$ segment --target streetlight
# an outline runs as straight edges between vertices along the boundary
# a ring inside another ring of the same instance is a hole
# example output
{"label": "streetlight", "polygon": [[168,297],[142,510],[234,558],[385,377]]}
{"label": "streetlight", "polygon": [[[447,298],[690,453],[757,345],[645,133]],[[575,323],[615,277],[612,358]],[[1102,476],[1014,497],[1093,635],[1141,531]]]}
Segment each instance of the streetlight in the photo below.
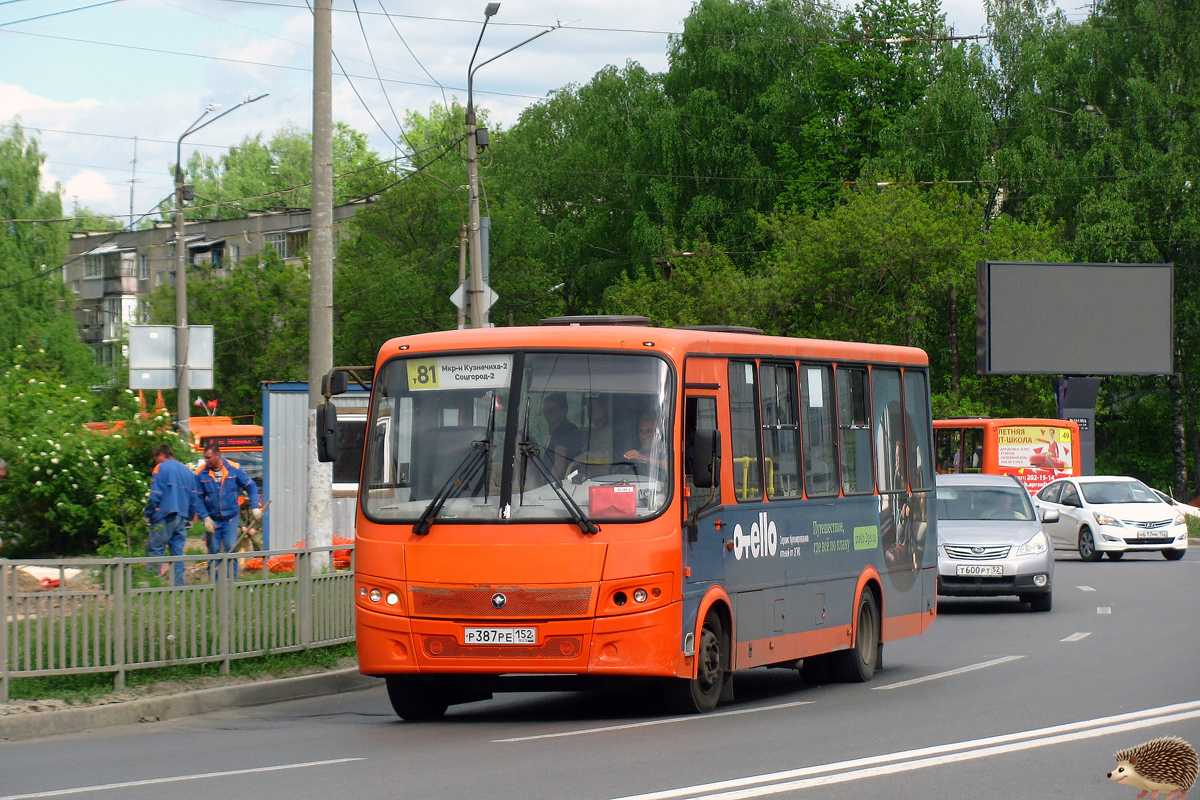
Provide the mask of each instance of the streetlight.
{"label": "streetlight", "polygon": [[[479,143],[476,137],[476,118],[473,103],[473,77],[475,72],[484,66],[550,32],[556,28],[549,28],[519,43],[475,66],[474,62],[488,22],[499,10],[500,2],[491,2],[485,8],[485,20],[475,46],[468,69],[467,89],[468,93],[465,117],[467,148],[469,225],[471,268],[468,296],[472,328],[488,327],[488,311],[484,301],[480,223],[477,153]],[[486,134],[483,138],[483,146],[487,145]]]}
{"label": "streetlight", "polygon": [[199,117],[182,133],[177,142],[177,155],[175,171],[174,212],[176,308],[176,343],[177,397],[177,423],[182,427],[186,427],[190,414],[190,392],[187,360],[188,328],[184,233],[185,229],[183,210],[185,188],[183,182],[184,177],[181,162],[181,148],[183,139],[209,125],[242,106],[262,99],[269,95],[265,94],[247,99],[202,123],[205,117],[217,108],[216,104],[210,103]]}

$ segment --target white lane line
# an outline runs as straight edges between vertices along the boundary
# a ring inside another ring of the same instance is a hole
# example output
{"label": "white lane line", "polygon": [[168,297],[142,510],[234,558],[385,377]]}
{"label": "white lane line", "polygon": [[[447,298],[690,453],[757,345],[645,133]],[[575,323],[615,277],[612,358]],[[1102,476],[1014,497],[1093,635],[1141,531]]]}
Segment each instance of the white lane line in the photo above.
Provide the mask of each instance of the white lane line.
{"label": "white lane line", "polygon": [[493,743],[507,743],[566,737],[644,727],[690,721],[697,722],[715,718],[782,709],[811,704],[816,701],[797,701],[787,703],[693,716],[683,716],[595,728],[493,740]]}
{"label": "white lane line", "polygon": [[1111,615],[1112,611],[1111,607],[1097,607],[1096,613],[1100,615]]}
{"label": "white lane line", "polygon": [[31,798],[52,797],[91,792],[153,785],[176,782],[211,778],[271,772],[292,769],[321,766],[365,760],[365,756],[271,766],[168,777],[99,785],[4,796],[0,800],[27,800]]}
{"label": "white lane line", "polygon": [[1085,585],[1078,585],[1077,588],[1082,591],[1087,592],[1092,592],[1097,591],[1093,587]]}
{"label": "white lane line", "polygon": [[1072,642],[1079,641],[1091,635],[1090,632],[1076,632],[1060,640],[1063,642]]}
{"label": "white lane line", "polygon": [[948,677],[1016,660],[1026,656],[1020,655],[1011,655],[988,661],[922,677],[879,686],[872,687],[872,690],[886,690],[909,686],[932,680]]}
{"label": "white lane line", "polygon": [[[854,759],[845,761],[618,798],[615,800],[672,800],[689,796],[695,800],[729,800],[754,797],[831,783],[841,782],[944,763],[977,758],[1068,741],[1095,737],[1200,717],[1200,700],[1021,732]],[[747,793],[705,794],[832,772],[856,769],[856,771],[744,790]],[[905,762],[875,769],[858,769],[896,761]]]}

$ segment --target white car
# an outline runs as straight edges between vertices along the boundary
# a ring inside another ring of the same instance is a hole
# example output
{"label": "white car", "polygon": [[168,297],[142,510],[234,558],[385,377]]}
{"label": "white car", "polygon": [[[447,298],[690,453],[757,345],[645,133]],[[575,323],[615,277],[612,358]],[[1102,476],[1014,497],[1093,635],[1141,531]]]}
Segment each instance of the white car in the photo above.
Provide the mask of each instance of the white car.
{"label": "white car", "polygon": [[1180,502],[1164,492],[1154,489],[1155,494],[1162,500],[1187,516],[1193,516],[1200,517],[1200,508],[1189,504]]}
{"label": "white car", "polygon": [[1134,478],[1111,476],[1080,476],[1057,480],[1044,487],[1033,499],[1044,529],[1056,550],[1077,550],[1083,560],[1094,562],[1106,555],[1115,561],[1128,552],[1160,552],[1167,560],[1178,560],[1185,554],[1188,541],[1184,514],[1161,500],[1151,488]]}

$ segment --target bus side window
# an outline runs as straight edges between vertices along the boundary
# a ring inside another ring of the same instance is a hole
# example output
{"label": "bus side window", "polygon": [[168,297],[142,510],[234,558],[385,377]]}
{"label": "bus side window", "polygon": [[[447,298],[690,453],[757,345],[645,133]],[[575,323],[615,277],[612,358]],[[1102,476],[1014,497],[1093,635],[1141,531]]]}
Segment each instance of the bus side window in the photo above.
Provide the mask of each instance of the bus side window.
{"label": "bus side window", "polygon": [[906,369],[904,373],[904,399],[909,479],[911,490],[916,491],[933,488],[931,449],[929,437],[931,418],[928,399],[928,392],[925,372]]}
{"label": "bus side window", "polygon": [[735,489],[738,502],[760,500],[762,496],[762,461],[760,449],[760,430],[757,415],[758,402],[754,363],[730,361],[729,366],[729,391],[732,428],[731,435]]}
{"label": "bus side window", "polygon": [[963,433],[963,472],[980,473],[983,467],[983,454],[984,428],[964,428]]}
{"label": "bus side window", "polygon": [[692,457],[692,446],[696,429],[707,429],[714,430],[718,428],[716,398],[708,397],[687,397],[685,407],[685,450],[684,455],[685,485],[687,489],[687,515],[689,519],[707,502],[713,489],[707,488],[697,488],[694,484],[691,471]]}
{"label": "bus side window", "polygon": [[962,429],[954,428],[940,428],[935,431],[935,438],[937,458],[937,471],[943,474],[962,473]]}
{"label": "bus side window", "polygon": [[831,366],[803,365],[801,386],[802,432],[805,483],[808,496],[836,496],[838,492],[838,461],[835,428],[836,423],[833,390],[833,371]]}
{"label": "bus side window", "polygon": [[762,364],[761,369],[762,397],[762,421],[768,498],[801,497],[797,457],[797,437],[799,432],[796,414],[796,387],[795,370],[793,366]]}
{"label": "bus side window", "polygon": [[866,369],[839,367],[837,371],[838,421],[841,449],[842,487],[845,494],[871,494],[874,490],[873,460],[870,424],[868,386]]}
{"label": "bus side window", "polygon": [[907,461],[904,431],[903,412],[901,401],[901,380],[899,371],[891,368],[876,368],[871,371],[872,387],[872,402],[874,418],[878,487],[879,493],[898,492],[907,492]]}

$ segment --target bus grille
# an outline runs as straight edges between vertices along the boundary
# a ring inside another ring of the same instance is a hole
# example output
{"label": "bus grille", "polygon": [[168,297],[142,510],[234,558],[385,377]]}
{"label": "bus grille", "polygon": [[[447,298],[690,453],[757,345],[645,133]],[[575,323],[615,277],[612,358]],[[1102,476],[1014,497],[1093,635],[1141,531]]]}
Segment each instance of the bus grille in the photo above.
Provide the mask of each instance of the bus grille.
{"label": "bus grille", "polygon": [[574,659],[580,654],[582,647],[581,638],[576,636],[550,636],[540,645],[532,646],[510,645],[461,645],[454,636],[431,635],[423,637],[423,648],[426,655],[436,658],[471,658],[528,659],[532,658],[549,659]]}
{"label": "bus grille", "polygon": [[[412,586],[413,614],[417,616],[483,618],[523,618],[540,619],[560,617],[578,617],[588,615],[593,589],[589,586],[576,586],[539,589],[491,586],[447,587]],[[504,595],[504,604],[497,609],[493,597]]]}

